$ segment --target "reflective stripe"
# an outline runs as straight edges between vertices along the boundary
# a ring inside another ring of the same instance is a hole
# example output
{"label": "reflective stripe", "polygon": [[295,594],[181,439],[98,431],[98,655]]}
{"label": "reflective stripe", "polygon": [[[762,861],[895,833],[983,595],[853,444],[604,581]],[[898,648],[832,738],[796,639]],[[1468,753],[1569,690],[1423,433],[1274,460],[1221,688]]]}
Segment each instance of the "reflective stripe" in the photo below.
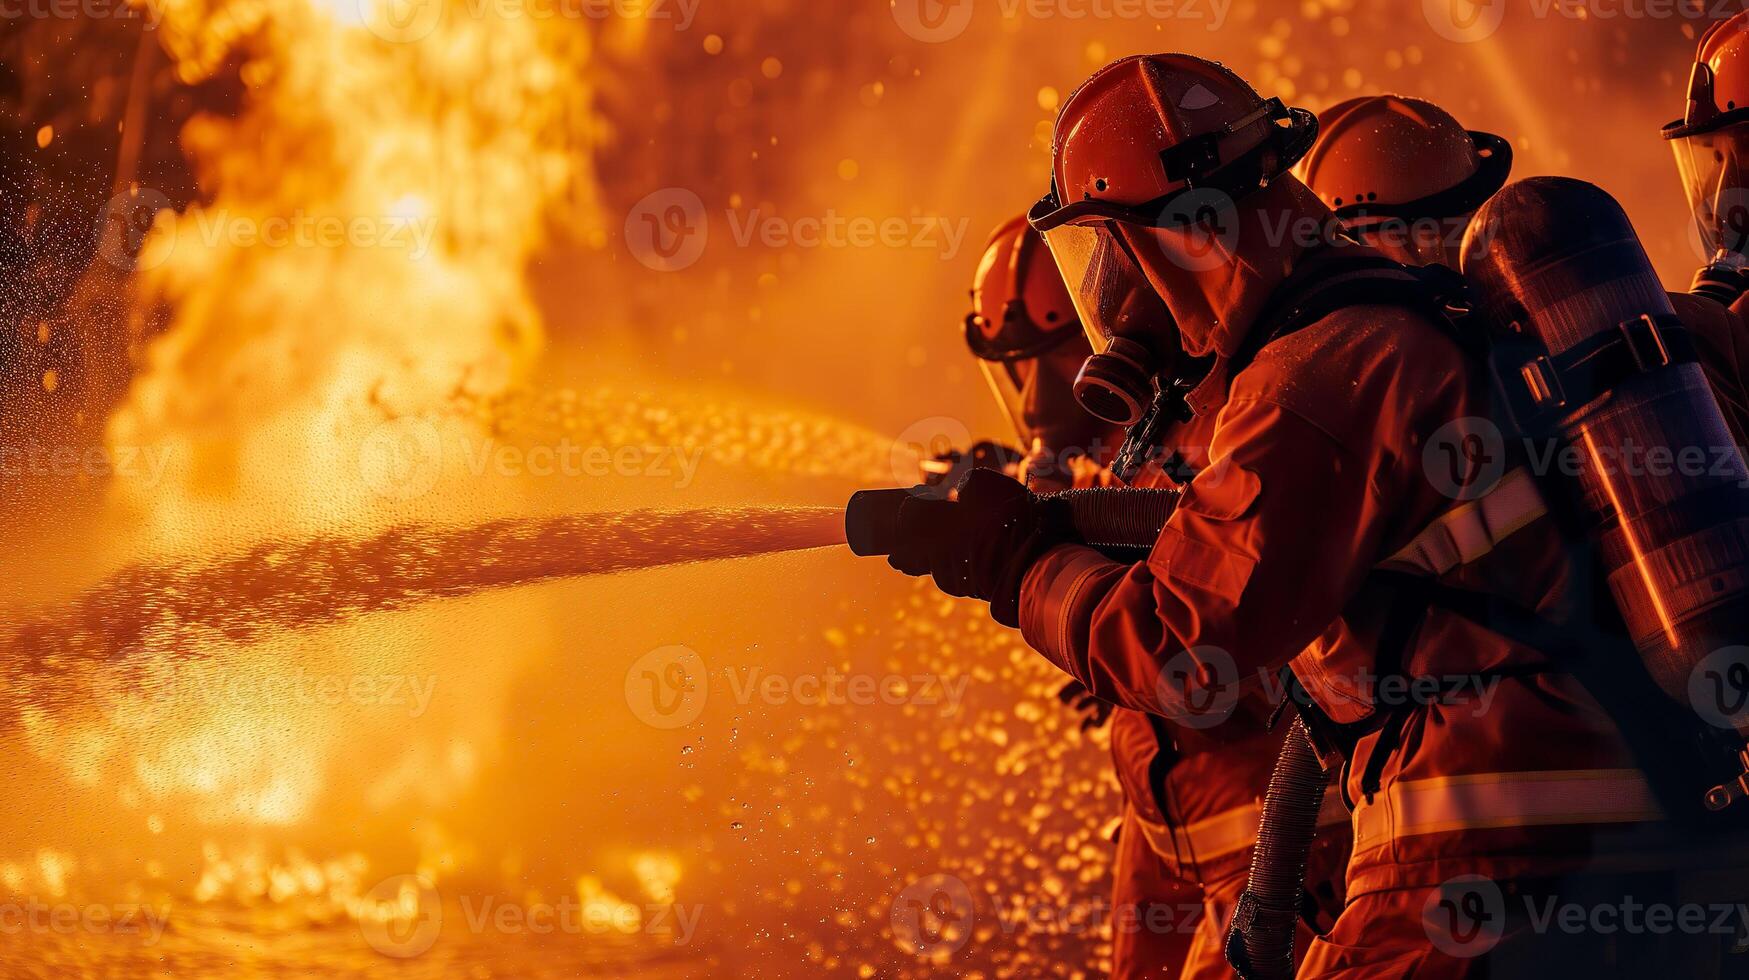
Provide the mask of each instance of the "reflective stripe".
{"label": "reflective stripe", "polygon": [[1490,552],[1502,541],[1545,514],[1547,510],[1531,474],[1522,467],[1508,473],[1486,494],[1446,512],[1420,533],[1404,548],[1380,564],[1380,568],[1392,571],[1411,571],[1434,577],[1442,576],[1460,566],[1476,561]]}
{"label": "reflective stripe", "polygon": [[[1152,821],[1132,809],[1136,822],[1156,854],[1176,869],[1183,870],[1196,864],[1240,851],[1255,844],[1262,815],[1261,801],[1254,801],[1180,828],[1174,828]],[[1338,793],[1333,789],[1326,793],[1318,818],[1319,828],[1348,824],[1350,817]]]}
{"label": "reflective stripe", "polygon": [[1360,803],[1353,816],[1356,851],[1383,844],[1394,838],[1462,830],[1577,824],[1599,824],[1653,821],[1664,818],[1642,773],[1634,769],[1590,769],[1483,774],[1400,781],[1376,796],[1374,804]]}

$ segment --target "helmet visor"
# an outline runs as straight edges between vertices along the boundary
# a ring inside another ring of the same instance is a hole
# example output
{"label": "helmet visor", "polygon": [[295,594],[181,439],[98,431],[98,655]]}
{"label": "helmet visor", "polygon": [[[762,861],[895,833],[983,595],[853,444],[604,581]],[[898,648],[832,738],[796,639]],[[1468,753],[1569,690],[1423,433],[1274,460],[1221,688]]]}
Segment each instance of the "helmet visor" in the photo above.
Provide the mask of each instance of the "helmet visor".
{"label": "helmet visor", "polygon": [[1037,370],[1036,359],[998,360],[979,359],[978,363],[1002,412],[1014,431],[1022,447],[1030,446],[1031,434],[1025,423],[1025,390],[1033,372]]}
{"label": "helmet visor", "polygon": [[1093,350],[1102,353],[1114,337],[1139,335],[1160,330],[1162,325],[1171,322],[1170,314],[1142,271],[1119,230],[1111,220],[1097,219],[1088,222],[1063,224],[1044,232],[1048,246],[1061,272]]}
{"label": "helmet visor", "polygon": [[1701,240],[1711,254],[1723,251],[1749,255],[1749,126],[1727,126],[1671,140],[1681,178]]}

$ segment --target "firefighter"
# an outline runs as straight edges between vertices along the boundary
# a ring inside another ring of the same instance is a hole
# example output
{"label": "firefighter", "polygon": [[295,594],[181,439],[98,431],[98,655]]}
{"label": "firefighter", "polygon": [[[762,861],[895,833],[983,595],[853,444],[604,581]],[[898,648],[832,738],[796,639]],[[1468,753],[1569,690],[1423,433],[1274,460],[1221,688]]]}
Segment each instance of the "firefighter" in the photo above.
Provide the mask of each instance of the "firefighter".
{"label": "firefighter", "polygon": [[[976,273],[971,293],[973,309],[964,320],[964,337],[1021,444],[1031,448],[1024,461],[1029,486],[1044,490],[1112,484],[1107,463],[1123,431],[1084,412],[1072,393],[1075,376],[1092,352],[1056,266],[1023,213],[995,229]],[[1059,697],[1085,715],[1084,728],[1111,720],[1111,742],[1117,776],[1126,800],[1126,815],[1118,829],[1113,874],[1112,975],[1118,978],[1177,976],[1188,959],[1204,900],[1200,884],[1157,853],[1142,824],[1164,827],[1151,777],[1160,742],[1146,714],[1112,707],[1072,679]],[[1076,448],[1097,444],[1096,452]]]}
{"label": "firefighter", "polygon": [[1695,335],[1716,396],[1741,446],[1749,432],[1749,396],[1740,364],[1749,357],[1749,335],[1742,318],[1746,308],[1745,254],[1749,251],[1749,58],[1749,10],[1710,26],[1701,38],[1693,66],[1684,116],[1666,125],[1661,132],[1673,149],[1697,235],[1709,259],[1696,274],[1689,294],[1672,296],[1676,312]]}
{"label": "firefighter", "polygon": [[[1320,749],[1343,761],[1342,796],[1353,808],[1347,903],[1331,931],[1308,949],[1301,976],[1493,977],[1653,969],[1690,976],[1718,976],[1733,936],[1567,934],[1534,916],[1543,903],[1654,901],[1670,893],[1666,872],[1682,857],[1723,866],[1709,845],[1670,834],[1648,780],[1610,716],[1547,653],[1431,596],[1465,594],[1532,611],[1560,604],[1580,574],[1546,513],[1509,529],[1493,521],[1496,506],[1518,506],[1496,473],[1501,451],[1465,428],[1492,411],[1481,372],[1380,253],[1337,233],[1336,216],[1287,170],[1310,149],[1317,127],[1311,114],[1263,98],[1226,68],[1185,54],[1127,57],[1098,72],[1066,100],[1056,125],[1052,194],[1031,213],[1073,291],[1084,324],[1146,377],[1175,353],[1200,365],[1185,402],[1196,415],[1214,417],[1208,464],[1189,483],[1147,561],[1126,565],[1066,539],[1055,512],[1000,475],[973,473],[948,511],[906,505],[891,563],[906,574],[930,574],[945,592],[990,601],[993,615],[1098,696],[1138,710],[1180,719],[1269,684],[1289,662]],[[1162,299],[1171,318],[1153,322],[1125,316],[1136,294]],[[1253,720],[1245,711],[1205,730],[1210,738],[1244,739]],[[1415,569],[1428,589],[1374,576],[1383,564]],[[1467,681],[1472,690],[1417,694],[1420,678]],[[1479,487],[1494,505],[1469,505]]]}
{"label": "firefighter", "polygon": [[[1156,716],[1109,706],[1072,681],[1061,696],[1099,721],[1110,714],[1113,760],[1125,800],[1114,869],[1113,977],[1219,978],[1230,974],[1222,951],[1221,928],[1243,889],[1258,820],[1258,805],[1279,747],[1279,734],[1259,730],[1256,736],[1231,745],[1200,737],[1194,726],[1175,729]],[[1034,490],[1111,485],[1110,454],[1124,434],[1121,425],[1089,415],[1076,400],[1073,383],[1092,349],[1050,254],[1022,214],[995,230],[975,277],[964,336],[1023,445],[1033,446],[1026,463]],[[1178,486],[1206,462],[1211,417],[1171,425],[1150,461],[1128,481],[1135,486]],[[1335,915],[1347,834],[1331,832],[1320,840],[1313,887],[1322,913]],[[1325,826],[1345,830],[1346,815],[1338,806],[1327,809]],[[1165,308],[1151,297],[1137,297],[1152,304],[1135,313],[1164,319]]]}
{"label": "firefighter", "polygon": [[1511,170],[1512,150],[1507,140],[1489,133],[1465,130],[1448,112],[1428,101],[1393,94],[1352,98],[1319,114],[1318,140],[1294,171],[1360,240],[1399,262],[1414,266],[1442,265],[1455,270],[1465,231],[1475,210],[1505,184]]}
{"label": "firefighter", "polygon": [[1664,126],[1661,134],[1672,147],[1700,241],[1710,259],[1696,277],[1694,291],[1712,294],[1727,306],[1739,299],[1746,289],[1743,271],[1749,250],[1749,124],[1749,63],[1749,11],[1743,11],[1726,20],[1716,22],[1702,35],[1691,71],[1684,116]]}

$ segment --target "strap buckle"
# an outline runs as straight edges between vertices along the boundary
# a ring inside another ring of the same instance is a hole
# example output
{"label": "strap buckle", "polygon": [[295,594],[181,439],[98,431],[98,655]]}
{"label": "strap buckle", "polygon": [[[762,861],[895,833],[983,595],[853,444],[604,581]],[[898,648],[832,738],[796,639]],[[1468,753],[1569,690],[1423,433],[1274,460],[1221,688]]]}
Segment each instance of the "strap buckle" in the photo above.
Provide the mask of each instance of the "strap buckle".
{"label": "strap buckle", "polygon": [[1643,314],[1639,317],[1621,322],[1616,326],[1641,373],[1670,365],[1673,359],[1657,320],[1651,314]]}
{"label": "strap buckle", "polygon": [[1567,406],[1567,395],[1558,370],[1547,354],[1538,354],[1520,367],[1520,373],[1534,409],[1539,413],[1555,411]]}

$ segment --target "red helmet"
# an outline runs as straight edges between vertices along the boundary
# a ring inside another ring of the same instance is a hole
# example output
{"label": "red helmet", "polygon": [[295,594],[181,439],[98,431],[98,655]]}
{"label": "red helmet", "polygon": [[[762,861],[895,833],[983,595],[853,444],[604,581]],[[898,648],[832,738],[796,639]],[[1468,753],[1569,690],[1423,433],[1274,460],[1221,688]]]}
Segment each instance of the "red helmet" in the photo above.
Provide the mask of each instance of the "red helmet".
{"label": "red helmet", "polygon": [[964,320],[964,335],[998,401],[1024,447],[1037,453],[1092,452],[1095,440],[1110,440],[1074,400],[1073,379],[1091,352],[1057,268],[1038,235],[1021,214],[999,226],[991,236],[977,270],[971,293],[974,308]]}
{"label": "red helmet", "polygon": [[1672,142],[1686,193],[1703,241],[1715,252],[1749,253],[1749,163],[1749,128],[1740,124],[1749,119],[1749,11],[1742,11],[1727,20],[1714,23],[1702,36],[1691,74],[1685,116],[1664,126],[1663,137]]}
{"label": "red helmet", "polygon": [[1510,144],[1500,136],[1465,130],[1445,109],[1424,100],[1392,95],[1352,98],[1321,113],[1319,138],[1297,167],[1298,176],[1349,226],[1360,230],[1386,222],[1468,217],[1506,183],[1513,162]]}
{"label": "red helmet", "polygon": [[1124,224],[1158,229],[1196,225],[1213,202],[1239,199],[1287,171],[1312,143],[1318,127],[1309,111],[1287,108],[1277,99],[1264,100],[1251,86],[1221,64],[1178,53],[1123,58],[1097,72],[1066,99],[1055,127],[1052,191],[1029,215],[1034,227],[1044,233],[1095,348],[1101,350],[1110,338],[1127,333],[1131,321],[1166,315],[1114,226]]}
{"label": "red helmet", "polygon": [[1022,214],[999,226],[988,241],[974,278],[971,294],[973,308],[964,321],[966,342],[975,356],[985,361],[1004,361],[1035,357],[1081,332],[1072,301],[1056,267],[1038,234],[1032,230]]}

